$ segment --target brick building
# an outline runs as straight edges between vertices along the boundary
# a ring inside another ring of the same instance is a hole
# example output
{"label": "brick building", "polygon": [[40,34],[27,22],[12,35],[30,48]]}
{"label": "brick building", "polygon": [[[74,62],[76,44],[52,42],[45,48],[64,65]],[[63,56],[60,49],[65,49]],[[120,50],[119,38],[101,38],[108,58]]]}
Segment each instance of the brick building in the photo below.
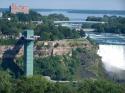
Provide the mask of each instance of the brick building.
{"label": "brick building", "polygon": [[20,13],[29,14],[29,7],[25,6],[17,6],[17,5],[13,3],[10,7],[10,12],[14,14]]}

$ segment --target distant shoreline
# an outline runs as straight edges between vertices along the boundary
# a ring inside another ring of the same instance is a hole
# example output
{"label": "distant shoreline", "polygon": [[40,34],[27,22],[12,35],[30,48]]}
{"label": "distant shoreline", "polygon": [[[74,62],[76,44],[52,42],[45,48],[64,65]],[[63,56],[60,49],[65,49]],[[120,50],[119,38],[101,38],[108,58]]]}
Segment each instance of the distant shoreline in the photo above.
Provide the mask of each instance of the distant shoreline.
{"label": "distant shoreline", "polygon": [[[89,10],[75,9],[30,9],[38,12],[42,12],[55,11],[59,11],[71,13],[75,13],[88,14],[114,14],[125,15],[125,10]],[[5,11],[9,11],[9,8],[0,8],[0,11],[4,12]]]}

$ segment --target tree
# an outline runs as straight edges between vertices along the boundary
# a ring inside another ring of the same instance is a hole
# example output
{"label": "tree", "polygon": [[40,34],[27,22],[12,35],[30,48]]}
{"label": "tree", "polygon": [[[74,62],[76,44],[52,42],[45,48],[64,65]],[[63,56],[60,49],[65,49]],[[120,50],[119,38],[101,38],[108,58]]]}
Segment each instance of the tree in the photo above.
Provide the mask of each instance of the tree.
{"label": "tree", "polygon": [[79,82],[78,87],[78,93],[124,93],[125,90],[124,89],[121,85],[110,81],[102,80],[84,80],[83,82]]}
{"label": "tree", "polygon": [[0,93],[12,93],[12,81],[11,83],[12,80],[10,76],[7,72],[1,71],[0,72]]}
{"label": "tree", "polygon": [[16,81],[15,88],[15,93],[45,93],[45,92],[47,89],[49,82],[41,76],[35,76],[26,78],[25,77]]}
{"label": "tree", "polygon": [[74,58],[70,57],[69,58],[66,54],[66,56],[51,56],[49,57],[36,59],[34,65],[35,65],[35,69],[34,67],[36,73],[34,74],[41,74],[45,76],[49,76],[53,79],[58,80],[70,80],[74,78],[72,76],[74,75],[79,64],[78,60]]}
{"label": "tree", "polygon": [[69,20],[69,18],[64,16],[63,14],[50,14],[48,17],[49,20],[56,21],[64,21]]}
{"label": "tree", "polygon": [[[103,32],[110,33],[123,33],[124,35],[125,31],[125,18],[124,17],[110,16],[102,16],[104,17],[99,18],[101,17],[97,18],[99,17],[89,17],[88,16],[87,21],[103,21],[107,23],[103,24],[97,24],[89,25],[90,28],[92,28],[96,29],[97,32],[101,32],[105,33]],[[87,25],[84,26],[83,24],[83,28]]]}

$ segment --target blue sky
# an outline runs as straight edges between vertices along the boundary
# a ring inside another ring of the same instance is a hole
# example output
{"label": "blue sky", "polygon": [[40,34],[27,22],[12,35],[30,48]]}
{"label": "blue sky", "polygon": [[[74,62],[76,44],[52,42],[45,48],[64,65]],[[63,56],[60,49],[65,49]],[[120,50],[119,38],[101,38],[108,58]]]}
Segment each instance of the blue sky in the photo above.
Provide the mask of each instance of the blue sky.
{"label": "blue sky", "polygon": [[105,10],[125,10],[125,0],[0,0],[0,8],[6,8],[12,3],[16,3],[20,5],[26,5],[30,7],[31,8],[41,8],[56,9],[92,9],[99,10],[97,9],[102,10],[102,9]]}

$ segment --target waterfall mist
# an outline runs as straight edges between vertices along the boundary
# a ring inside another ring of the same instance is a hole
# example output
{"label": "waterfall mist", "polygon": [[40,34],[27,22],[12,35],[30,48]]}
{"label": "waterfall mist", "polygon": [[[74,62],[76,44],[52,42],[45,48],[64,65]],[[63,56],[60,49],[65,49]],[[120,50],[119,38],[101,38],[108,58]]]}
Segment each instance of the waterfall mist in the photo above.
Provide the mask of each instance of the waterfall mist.
{"label": "waterfall mist", "polygon": [[105,70],[107,71],[109,76],[114,79],[119,80],[125,80],[125,46],[121,45],[99,45],[99,47],[98,54],[102,57],[102,61],[104,65]]}

